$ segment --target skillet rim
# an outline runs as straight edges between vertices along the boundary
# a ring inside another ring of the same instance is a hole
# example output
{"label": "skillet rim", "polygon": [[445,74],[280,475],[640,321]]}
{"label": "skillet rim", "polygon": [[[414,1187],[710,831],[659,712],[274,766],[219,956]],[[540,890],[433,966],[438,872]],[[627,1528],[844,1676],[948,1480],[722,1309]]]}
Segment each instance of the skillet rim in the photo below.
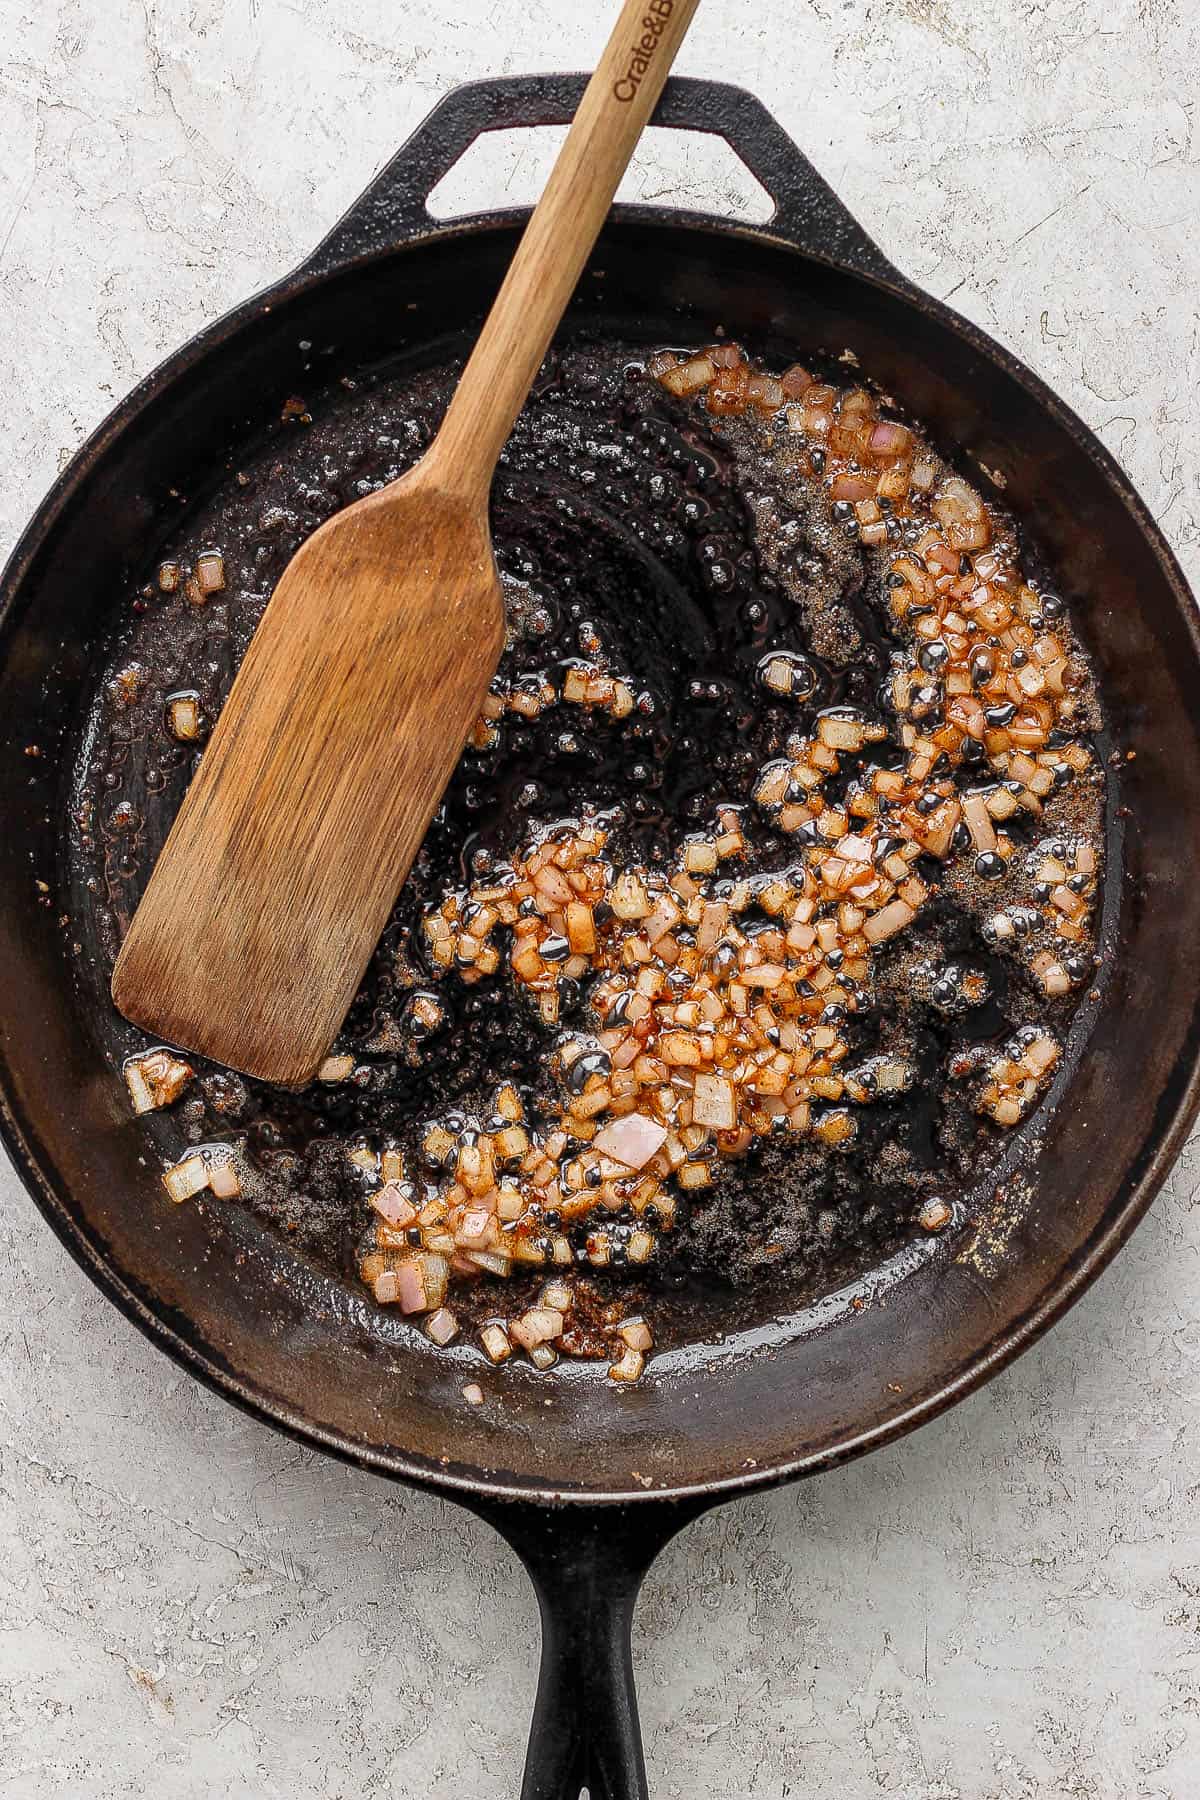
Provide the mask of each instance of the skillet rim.
{"label": "skillet rim", "polygon": [[[469,1474],[411,1454],[372,1450],[332,1428],[319,1427],[186,1340],[112,1265],[71,1211],[56,1169],[42,1167],[35,1133],[28,1133],[15,1109],[8,1053],[0,1049],[0,1137],[25,1188],[62,1245],[103,1294],[156,1346],[207,1388],[292,1439],[371,1473],[401,1480],[470,1505],[517,1503],[603,1509],[685,1502],[718,1502],[830,1470],[906,1436],[984,1385],[1042,1337],[1076,1303],[1114,1258],[1145,1215],[1179,1156],[1200,1108],[1200,989],[1193,1007],[1193,1034],[1163,1083],[1165,1093],[1184,1080],[1168,1120],[1151,1128],[1152,1150],[1126,1197],[1104,1228],[1080,1245],[1053,1289],[967,1364],[882,1423],[818,1450],[770,1465],[668,1487],[586,1490],[494,1479],[484,1467]],[[75,490],[92,475],[145,408],[265,312],[391,260],[455,239],[511,232],[526,223],[530,209],[506,209],[434,225],[418,239],[347,258],[333,267],[302,266],[229,310],[153,368],[93,431],[55,481],[22,532],[0,577],[0,651],[11,629],[11,614],[30,569],[49,541]],[[860,282],[923,314],[1008,374],[1063,429],[1126,509],[1163,573],[1200,672],[1200,614],[1174,552],[1125,471],[1085,423],[1015,354],[896,271],[890,279],[798,244],[783,230],[670,208],[623,204],[614,208],[604,235],[627,226],[652,226],[779,250]]]}

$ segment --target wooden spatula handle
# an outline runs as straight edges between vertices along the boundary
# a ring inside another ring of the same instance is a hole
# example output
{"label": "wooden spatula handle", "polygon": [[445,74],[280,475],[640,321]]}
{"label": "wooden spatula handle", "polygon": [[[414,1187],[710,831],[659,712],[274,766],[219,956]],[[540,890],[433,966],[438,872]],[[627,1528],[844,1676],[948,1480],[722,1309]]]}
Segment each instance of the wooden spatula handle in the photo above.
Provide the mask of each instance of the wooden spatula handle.
{"label": "wooden spatula handle", "polygon": [[532,217],[455,394],[432,454],[455,488],[466,482],[486,490],[499,456],[582,273],[636,145],[654,109],[700,0],[626,0],[615,30],[588,87],[546,189]]}

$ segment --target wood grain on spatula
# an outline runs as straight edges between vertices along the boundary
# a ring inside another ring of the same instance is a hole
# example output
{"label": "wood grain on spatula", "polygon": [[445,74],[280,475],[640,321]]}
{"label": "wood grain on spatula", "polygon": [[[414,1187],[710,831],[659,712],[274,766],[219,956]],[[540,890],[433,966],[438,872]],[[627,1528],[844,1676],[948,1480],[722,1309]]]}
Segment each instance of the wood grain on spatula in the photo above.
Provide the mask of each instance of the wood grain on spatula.
{"label": "wood grain on spatula", "polygon": [[[437,492],[421,466],[397,492],[374,495],[321,528],[292,559],[261,622],[118,959],[112,987],[116,1005],[133,1023],[240,1070],[289,1085],[310,1079],[343,1019],[476,716],[504,644],[504,609],[483,511]],[[430,589],[439,595],[435,609],[423,604]]]}
{"label": "wood grain on spatula", "polygon": [[433,445],[413,472],[327,521],[299,550],[272,596],[122,946],[113,977],[113,1001],[129,1020],[166,1040],[258,1077],[291,1086],[311,1080],[343,1019],[487,692],[504,644],[504,609],[490,541],[488,503],[495,464],[577,283],[638,139],[652,112],[699,0],[628,0]]}

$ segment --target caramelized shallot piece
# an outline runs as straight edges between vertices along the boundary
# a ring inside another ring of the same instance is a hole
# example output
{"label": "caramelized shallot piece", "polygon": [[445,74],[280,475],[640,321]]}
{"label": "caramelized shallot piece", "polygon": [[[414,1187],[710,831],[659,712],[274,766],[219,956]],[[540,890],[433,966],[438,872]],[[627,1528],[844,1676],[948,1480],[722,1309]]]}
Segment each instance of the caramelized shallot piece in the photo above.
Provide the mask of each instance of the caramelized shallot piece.
{"label": "caramelized shallot piece", "polygon": [[192,1078],[194,1071],[191,1065],[167,1049],[161,1048],[127,1060],[123,1072],[135,1114],[139,1115],[171,1105],[181,1094]]}
{"label": "caramelized shallot piece", "polygon": [[216,1197],[230,1199],[240,1197],[243,1191],[240,1178],[236,1167],[232,1160],[222,1160],[210,1164],[208,1184],[211,1191]]}
{"label": "caramelized shallot piece", "polygon": [[637,1112],[620,1116],[596,1136],[595,1148],[603,1154],[613,1157],[627,1168],[636,1171],[642,1169],[660,1150],[669,1135],[666,1126]]}

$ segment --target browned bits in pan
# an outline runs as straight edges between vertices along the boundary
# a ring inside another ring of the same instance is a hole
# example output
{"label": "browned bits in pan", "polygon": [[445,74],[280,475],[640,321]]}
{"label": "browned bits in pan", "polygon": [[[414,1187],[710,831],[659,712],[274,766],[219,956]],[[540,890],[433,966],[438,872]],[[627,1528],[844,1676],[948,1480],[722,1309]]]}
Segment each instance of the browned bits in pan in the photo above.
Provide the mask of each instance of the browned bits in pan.
{"label": "browned bits in pan", "polygon": [[[1058,1067],[1065,1010],[1092,978],[1099,879],[1094,690],[1062,601],[1024,566],[1011,522],[872,390],[800,363],[775,371],[717,343],[599,379],[608,415],[584,415],[564,365],[550,462],[659,558],[681,557],[672,589],[697,615],[665,630],[634,587],[591,602],[571,598],[580,568],[533,503],[497,490],[511,642],[472,734],[464,765],[357,1008],[311,1094],[287,1103],[250,1085],[232,1118],[193,1083],[195,1123],[166,1179],[173,1198],[239,1195],[307,1230],[302,1195],[314,1186],[356,1220],[358,1273],[377,1303],[418,1319],[433,1346],[471,1344],[494,1363],[592,1359],[619,1385],[640,1378],[658,1335],[661,1293],[677,1268],[781,1269],[797,1254],[834,1253],[856,1186],[867,1212],[893,1169],[892,1209],[923,1237],[951,1229],[955,1172],[983,1166],[993,1137],[1025,1119]],[[209,527],[172,551],[142,632],[183,629],[207,649],[232,620],[253,619],[253,591],[288,552],[301,518],[284,464],[238,478],[253,553]],[[184,657],[158,715],[166,739],[182,748],[201,742],[221,704]],[[314,403],[287,453],[328,471],[339,449]],[[155,693],[150,661],[138,650],[112,703],[136,718]],[[944,1109],[944,1155],[926,1168],[909,1147],[908,1119]],[[511,466],[545,469],[546,446],[517,428]],[[759,1227],[762,1167],[781,1198]],[[395,443],[359,401],[367,442]],[[472,1072],[431,1105],[444,1068]],[[723,646],[716,656],[688,646],[705,629]]]}

